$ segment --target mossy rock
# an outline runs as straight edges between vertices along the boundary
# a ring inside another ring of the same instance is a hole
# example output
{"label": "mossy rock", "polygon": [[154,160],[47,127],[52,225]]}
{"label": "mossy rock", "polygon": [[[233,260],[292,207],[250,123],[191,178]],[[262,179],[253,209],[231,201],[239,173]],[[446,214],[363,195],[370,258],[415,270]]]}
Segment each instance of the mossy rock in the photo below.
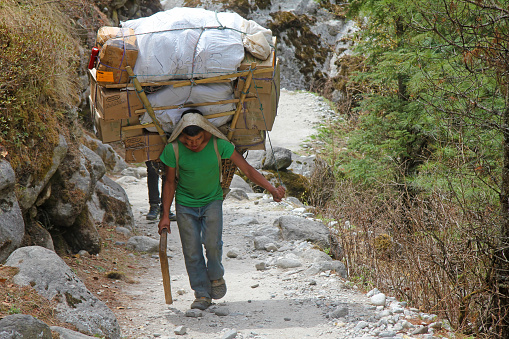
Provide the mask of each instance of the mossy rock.
{"label": "mossy rock", "polygon": [[316,81],[326,81],[327,75],[320,72],[315,72],[317,65],[321,65],[325,63],[328,55],[332,52],[331,48],[322,45],[320,36],[313,33],[310,26],[316,23],[316,19],[309,17],[305,14],[301,15],[297,15],[291,12],[285,11],[281,11],[270,14],[273,20],[268,23],[268,27],[272,30],[273,34],[284,41],[287,45],[295,47],[295,57],[302,65],[300,68],[301,73],[305,76],[307,82]]}
{"label": "mossy rock", "polygon": [[[293,172],[288,170],[280,170],[279,172],[273,171],[267,171],[264,176],[275,186],[280,186],[280,178],[286,188],[286,196],[290,196],[298,198],[302,202],[308,202],[309,194],[309,190],[310,184],[308,179],[304,176]],[[253,189],[254,191],[259,193],[264,192],[264,189],[258,186],[254,186]],[[249,180],[246,177],[245,180]]]}
{"label": "mossy rock", "polygon": [[268,9],[271,5],[271,0],[255,0],[255,3],[256,7],[263,10],[264,9]]}

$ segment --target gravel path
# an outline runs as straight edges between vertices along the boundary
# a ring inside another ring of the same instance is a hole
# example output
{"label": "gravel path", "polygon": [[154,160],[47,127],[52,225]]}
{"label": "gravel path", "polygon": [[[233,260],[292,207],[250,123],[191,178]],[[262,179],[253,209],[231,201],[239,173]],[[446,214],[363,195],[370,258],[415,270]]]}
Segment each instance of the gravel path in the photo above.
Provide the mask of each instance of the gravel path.
{"label": "gravel path", "polygon": [[[329,270],[314,272],[308,268],[320,261],[312,245],[304,241],[278,242],[272,251],[255,249],[254,240],[256,234],[271,228],[275,220],[284,215],[302,215],[304,209],[288,200],[277,203],[262,194],[250,194],[248,200],[227,199],[224,204],[224,264],[228,293],[207,310],[198,312],[190,311],[189,307],[194,298],[186,275],[176,224],[172,225],[172,232],[168,238],[172,291],[175,302],[171,305],[165,305],[159,259],[153,254],[147,272],[135,278],[142,283],[129,285],[123,292],[131,296],[131,303],[124,309],[116,312],[124,337],[129,338],[275,338],[281,339],[312,338],[433,338],[432,332],[438,333],[442,325],[431,316],[406,308],[404,304],[371,291],[369,295],[360,292],[346,279]],[[282,90],[279,112],[271,136],[272,145],[288,148],[295,152],[302,152],[301,144],[315,131],[316,124],[325,119],[330,112],[322,99],[309,93],[293,92]],[[123,184],[132,204],[139,234],[157,238],[157,223],[146,221],[147,203],[146,178],[127,184]],[[281,264],[281,258],[300,263],[297,267]]]}

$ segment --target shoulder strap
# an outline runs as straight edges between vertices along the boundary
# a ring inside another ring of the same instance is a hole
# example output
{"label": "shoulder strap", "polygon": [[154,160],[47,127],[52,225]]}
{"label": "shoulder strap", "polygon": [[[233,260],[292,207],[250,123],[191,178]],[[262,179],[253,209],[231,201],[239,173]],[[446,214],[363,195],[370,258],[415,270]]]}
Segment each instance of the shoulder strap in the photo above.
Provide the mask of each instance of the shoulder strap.
{"label": "shoulder strap", "polygon": [[178,181],[179,175],[179,155],[178,144],[177,140],[176,140],[172,142],[173,149],[175,154],[176,164],[176,178]]}
{"label": "shoulder strap", "polygon": [[217,158],[219,167],[220,178],[220,182],[221,184],[223,180],[222,175],[222,164],[221,157],[218,150],[217,139],[217,137],[213,136],[214,149],[216,153]]}

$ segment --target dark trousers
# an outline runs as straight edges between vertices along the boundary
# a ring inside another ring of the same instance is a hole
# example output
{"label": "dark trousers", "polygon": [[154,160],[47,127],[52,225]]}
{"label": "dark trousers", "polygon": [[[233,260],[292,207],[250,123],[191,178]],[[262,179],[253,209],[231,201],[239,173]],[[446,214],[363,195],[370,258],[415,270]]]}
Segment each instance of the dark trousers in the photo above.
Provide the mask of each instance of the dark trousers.
{"label": "dark trousers", "polygon": [[156,161],[146,161],[147,171],[147,181],[149,201],[149,205],[156,204],[160,204],[161,202],[159,186],[160,173],[162,173],[161,184],[161,191],[162,189],[162,184],[164,184],[165,177],[164,173],[164,164],[160,162]]}

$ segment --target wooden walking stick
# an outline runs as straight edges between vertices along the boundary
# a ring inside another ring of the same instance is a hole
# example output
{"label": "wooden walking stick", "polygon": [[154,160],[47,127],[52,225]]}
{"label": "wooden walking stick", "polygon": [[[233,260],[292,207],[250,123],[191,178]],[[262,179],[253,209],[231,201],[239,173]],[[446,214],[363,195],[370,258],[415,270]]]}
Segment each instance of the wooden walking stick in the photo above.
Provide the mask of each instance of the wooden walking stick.
{"label": "wooden walking stick", "polygon": [[167,253],[167,230],[168,229],[164,228],[161,233],[159,247],[159,256],[160,260],[164,291],[166,304],[171,304],[173,303],[171,291],[171,286],[169,269]]}

